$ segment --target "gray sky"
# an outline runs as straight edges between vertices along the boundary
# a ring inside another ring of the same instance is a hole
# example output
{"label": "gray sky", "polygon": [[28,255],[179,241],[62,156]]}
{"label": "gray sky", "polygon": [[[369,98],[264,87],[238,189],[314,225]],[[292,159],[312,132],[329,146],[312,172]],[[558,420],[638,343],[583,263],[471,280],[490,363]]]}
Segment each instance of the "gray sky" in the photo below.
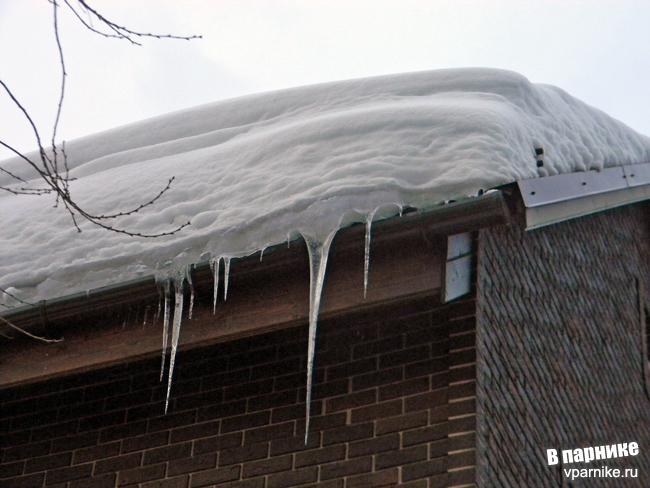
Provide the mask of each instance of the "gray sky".
{"label": "gray sky", "polygon": [[[380,0],[285,0],[89,0],[89,4],[113,21],[138,31],[203,36],[199,41],[144,40],[142,48],[123,41],[102,38],[87,31],[64,5],[59,10],[60,31],[68,75],[59,138],[67,140],[168,112],[226,98],[306,84],[395,73],[455,67],[494,67],[517,71],[534,82],[552,84],[601,109],[640,132],[650,136],[650,28],[650,2],[641,0],[580,1]],[[0,76],[30,113],[47,141],[51,136],[60,86],[60,73],[52,25],[52,5],[45,0],[0,0]],[[36,148],[30,127],[2,92],[0,96],[0,139],[23,152]],[[0,159],[11,155],[2,149]]]}

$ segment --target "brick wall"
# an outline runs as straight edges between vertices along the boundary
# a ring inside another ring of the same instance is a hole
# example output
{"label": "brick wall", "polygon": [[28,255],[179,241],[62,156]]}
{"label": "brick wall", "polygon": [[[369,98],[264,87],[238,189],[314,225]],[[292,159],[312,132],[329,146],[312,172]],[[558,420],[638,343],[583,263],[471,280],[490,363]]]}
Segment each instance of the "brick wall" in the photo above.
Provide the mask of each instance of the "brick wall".
{"label": "brick wall", "polygon": [[[644,390],[642,347],[637,278],[647,283],[647,264],[643,257],[650,239],[644,207],[626,207],[527,232],[519,225],[481,230],[479,241],[477,308],[478,426],[477,476],[480,487],[549,487],[572,486],[607,487],[647,487],[650,483],[650,402]],[[593,478],[568,483],[562,476],[559,466],[549,467],[546,460],[546,449],[575,448],[627,442],[639,442],[639,456],[565,466],[583,467],[638,468],[638,478],[618,480]]]}
{"label": "brick wall", "polygon": [[416,488],[474,484],[475,454],[475,300],[471,298],[443,307],[436,295],[378,310],[321,322],[318,341],[310,442],[303,446],[304,428],[307,325],[179,353],[169,414],[163,415],[166,386],[159,384],[159,357],[11,389],[0,392],[0,487],[112,488],[116,487],[165,488],[211,487],[274,488],[294,486],[347,487],[400,486]]}

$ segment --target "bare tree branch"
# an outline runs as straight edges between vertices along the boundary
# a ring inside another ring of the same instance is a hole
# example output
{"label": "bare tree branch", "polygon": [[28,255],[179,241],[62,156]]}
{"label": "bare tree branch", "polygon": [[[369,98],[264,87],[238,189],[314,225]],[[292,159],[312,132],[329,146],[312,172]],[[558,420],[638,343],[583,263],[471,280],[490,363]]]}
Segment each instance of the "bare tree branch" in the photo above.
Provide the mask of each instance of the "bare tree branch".
{"label": "bare tree branch", "polygon": [[[33,119],[5,82],[0,79],[0,84],[13,103],[17,107],[29,124],[36,140],[38,151],[38,159],[31,159],[4,141],[0,140],[0,145],[8,149],[34,170],[45,183],[45,188],[31,187],[27,180],[0,166],[0,171],[16,181],[27,186],[14,187],[0,186],[0,191],[6,191],[16,195],[43,195],[52,194],[56,195],[55,208],[61,202],[63,206],[70,216],[74,227],[81,232],[77,216],[108,231],[133,237],[153,238],[175,234],[190,225],[190,221],[169,231],[152,234],[147,234],[118,228],[108,223],[111,219],[132,215],[155,203],[170,189],[174,177],[170,178],[167,184],[156,196],[132,209],[111,214],[94,214],[85,210],[77,204],[71,195],[69,184],[75,179],[70,177],[64,141],[58,148],[56,139],[64,101],[67,75],[62,45],[59,34],[58,10],[60,5],[57,0],[47,0],[53,5],[53,24],[56,43],[61,70],[61,86],[55,119],[52,130],[50,156],[43,145],[41,135]],[[142,37],[177,39],[187,40],[200,38],[203,36],[179,36],[137,32],[110,21],[88,5],[85,0],[77,0],[78,5],[88,16],[89,22],[85,21],[69,0],[63,0],[81,23],[93,33],[109,38],[125,39],[135,45],[141,45],[132,37]],[[12,328],[30,337],[50,343],[59,342],[64,339],[52,340],[35,336],[14,325],[0,316],[0,321]],[[93,17],[110,32],[104,32],[92,26]],[[0,287],[3,293],[26,305],[33,305],[19,299]],[[59,167],[61,156],[65,173],[61,174]],[[3,337],[12,338],[0,332]]]}
{"label": "bare tree branch", "polygon": [[10,327],[32,338],[48,343],[56,343],[61,342],[64,340],[63,338],[59,339],[47,339],[42,337],[36,336],[14,325],[10,322],[2,317],[0,317],[0,321],[1,321]]}

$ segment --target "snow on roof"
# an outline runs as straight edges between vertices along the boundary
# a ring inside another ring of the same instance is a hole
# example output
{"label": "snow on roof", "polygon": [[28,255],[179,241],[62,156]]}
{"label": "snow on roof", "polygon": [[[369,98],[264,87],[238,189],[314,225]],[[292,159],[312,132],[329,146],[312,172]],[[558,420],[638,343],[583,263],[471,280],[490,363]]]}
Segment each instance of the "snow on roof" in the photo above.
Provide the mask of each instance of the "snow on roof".
{"label": "snow on roof", "polygon": [[[524,76],[508,71],[489,69],[455,69],[395,75],[301,87],[218,102],[164,115],[66,143],[71,176],[78,179],[71,184],[72,197],[93,214],[111,213],[136,207],[156,195],[173,175],[172,187],[158,202],[136,214],[118,219],[113,225],[142,233],[162,233],[191,220],[191,226],[172,236],[150,239],[119,236],[80,220],[81,233],[77,232],[65,210],[54,208],[54,196],[16,196],[4,191],[0,195],[0,286],[28,302],[62,296],[128,280],[218,256],[242,256],[282,242],[297,231],[323,237],[336,227],[363,220],[379,206],[378,218],[396,214],[403,205],[425,208],[513,181],[650,161],[650,139],[555,87],[530,83]],[[15,159],[2,162],[5,168],[28,179],[34,177]],[[537,167],[535,148],[544,148],[544,166]],[[14,184],[6,175],[0,174],[0,187]],[[13,304],[7,295],[4,303]]]}

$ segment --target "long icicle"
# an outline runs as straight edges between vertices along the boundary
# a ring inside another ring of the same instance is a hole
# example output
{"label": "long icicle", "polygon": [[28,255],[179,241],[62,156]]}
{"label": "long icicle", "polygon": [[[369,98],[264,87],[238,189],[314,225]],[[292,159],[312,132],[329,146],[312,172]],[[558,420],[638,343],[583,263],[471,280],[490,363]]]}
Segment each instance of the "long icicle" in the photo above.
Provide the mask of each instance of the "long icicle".
{"label": "long icicle", "polygon": [[191,321],[192,317],[193,309],[195,298],[195,292],[192,280],[191,274],[193,265],[189,264],[191,265],[187,265],[185,276],[186,279],[190,288],[190,301],[188,315],[188,317]]}
{"label": "long icicle", "polygon": [[369,274],[370,253],[371,233],[371,229],[373,218],[378,209],[376,209],[369,213],[366,217],[365,249],[364,262],[364,299],[366,299],[367,293]]}
{"label": "long icicle", "polygon": [[161,368],[160,381],[162,382],[165,367],[167,346],[168,338],[169,320],[170,310],[170,281],[166,280],[163,285],[164,287],[164,292],[165,298],[164,308],[163,331],[162,354],[162,363]]}
{"label": "long icicle", "polygon": [[228,288],[229,278],[230,266],[231,258],[229,257],[223,256],[224,262],[224,301],[228,300],[227,299]]}
{"label": "long icicle", "polygon": [[216,313],[216,308],[218,295],[219,275],[220,262],[220,258],[215,258],[210,260],[210,266],[212,270],[213,274],[213,315],[217,314]]}
{"label": "long icicle", "polygon": [[184,282],[186,277],[184,273],[179,273],[179,276],[174,277],[175,297],[175,301],[172,336],[172,344],[168,377],[168,386],[165,407],[165,414],[167,413],[171,389],[176,355],[179,340],[182,321],[183,305],[184,300],[183,289]]}
{"label": "long icicle", "polygon": [[310,412],[313,384],[313,378],[317,325],[321,296],[324,282],[329,251],[332,241],[338,229],[334,229],[323,241],[314,235],[302,234],[308,248],[310,267],[310,301],[309,324],[308,352],[307,373],[306,408],[305,445],[307,445],[309,437],[310,416]]}

